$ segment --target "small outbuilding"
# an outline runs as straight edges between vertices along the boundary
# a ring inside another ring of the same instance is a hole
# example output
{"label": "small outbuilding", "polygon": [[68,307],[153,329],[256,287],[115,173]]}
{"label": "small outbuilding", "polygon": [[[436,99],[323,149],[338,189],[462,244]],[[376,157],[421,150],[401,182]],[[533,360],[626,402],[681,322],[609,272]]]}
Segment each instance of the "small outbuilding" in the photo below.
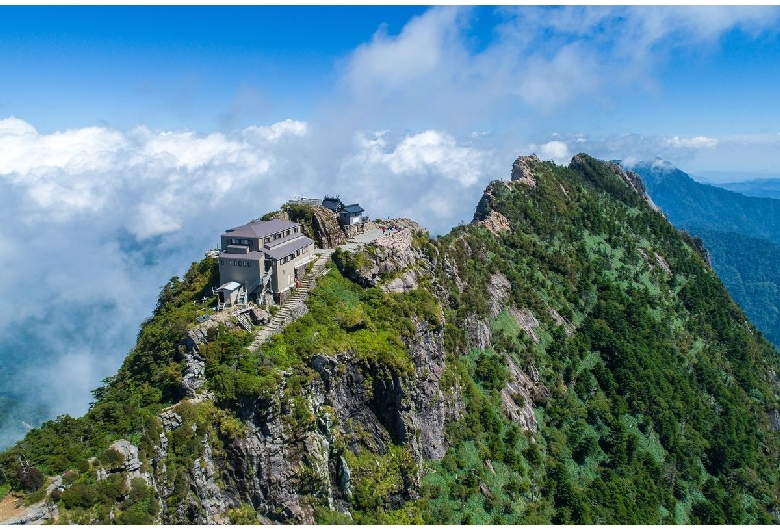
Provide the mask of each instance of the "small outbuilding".
{"label": "small outbuilding", "polygon": [[344,226],[354,225],[363,222],[363,215],[364,209],[356,203],[344,207],[339,213],[339,223]]}
{"label": "small outbuilding", "polygon": [[217,290],[220,304],[228,307],[233,306],[239,303],[239,299],[243,293],[243,288],[241,284],[234,281],[230,281],[220,286]]}

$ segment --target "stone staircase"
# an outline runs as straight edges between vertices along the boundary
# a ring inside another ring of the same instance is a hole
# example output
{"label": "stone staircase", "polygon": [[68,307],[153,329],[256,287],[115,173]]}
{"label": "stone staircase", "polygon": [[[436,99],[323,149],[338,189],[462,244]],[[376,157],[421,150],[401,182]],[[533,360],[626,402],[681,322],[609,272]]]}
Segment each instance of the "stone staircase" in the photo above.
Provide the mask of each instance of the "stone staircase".
{"label": "stone staircase", "polygon": [[330,251],[322,252],[311,270],[301,282],[300,286],[295,291],[284,303],[277,313],[273,316],[270,322],[256,333],[255,338],[248,348],[255,351],[272,336],[280,332],[289,324],[304,315],[308,311],[305,303],[311,290],[316,284],[316,279],[328,272],[325,267],[333,250],[326,249]]}

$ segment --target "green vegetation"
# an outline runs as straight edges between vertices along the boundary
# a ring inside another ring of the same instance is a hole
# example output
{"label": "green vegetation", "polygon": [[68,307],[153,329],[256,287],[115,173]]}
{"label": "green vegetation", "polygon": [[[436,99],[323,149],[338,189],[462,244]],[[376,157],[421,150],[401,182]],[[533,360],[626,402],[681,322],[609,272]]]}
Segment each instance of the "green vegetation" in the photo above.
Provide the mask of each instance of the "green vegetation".
{"label": "green vegetation", "polygon": [[409,375],[413,368],[403,339],[415,333],[415,321],[427,321],[430,326],[440,327],[440,305],[428,291],[418,290],[405,294],[386,293],[377,288],[364,289],[344,277],[338,270],[334,270],[320,279],[308,302],[309,312],[287,328],[263,347],[263,359],[261,364],[284,369],[295,366],[305,366],[316,354],[333,356],[341,352],[351,352],[358,359],[364,363],[366,368],[388,369],[397,374]]}
{"label": "green vegetation", "polygon": [[702,229],[691,230],[703,239],[706,247],[711,255],[712,267],[721,279],[733,298],[741,307],[749,318],[773,344],[780,347],[780,245],[764,239],[755,238],[740,234]]}

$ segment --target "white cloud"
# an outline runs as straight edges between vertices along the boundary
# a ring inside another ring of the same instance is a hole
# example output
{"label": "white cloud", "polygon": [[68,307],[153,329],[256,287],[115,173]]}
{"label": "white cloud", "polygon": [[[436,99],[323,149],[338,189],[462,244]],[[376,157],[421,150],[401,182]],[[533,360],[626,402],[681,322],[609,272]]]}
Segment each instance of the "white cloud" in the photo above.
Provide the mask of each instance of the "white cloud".
{"label": "white cloud", "polygon": [[23,193],[30,203],[30,220],[37,219],[40,209],[45,209],[51,219],[62,221],[78,214],[95,214],[107,209],[134,210],[135,220],[125,225],[133,234],[142,239],[178,230],[187,211],[212,207],[213,202],[229,193],[237,193],[260,182],[270,174],[282,138],[302,138],[308,129],[306,123],[290,120],[263,127],[250,127],[231,136],[216,133],[203,136],[192,131],[172,132],[153,132],[142,126],[126,133],[95,127],[41,135],[30,125],[16,118],[0,120],[0,179],[5,179]]}
{"label": "white cloud", "polygon": [[433,73],[438,69],[446,66],[446,61],[452,57],[446,50],[450,45],[457,45],[457,36],[464,9],[448,7],[430,10],[421,16],[414,18],[404,26],[401,34],[395,37],[388,36],[384,27],[375,33],[371,42],[360,46],[352,53],[347,69],[345,77],[353,90],[359,92],[380,90],[384,91],[405,86]]}
{"label": "white cloud", "polygon": [[675,137],[667,139],[665,141],[667,145],[678,148],[712,148],[718,145],[718,139],[700,136],[689,138],[680,138],[676,136]]}
{"label": "white cloud", "polygon": [[427,130],[420,133],[391,138],[385,131],[372,134],[360,134],[355,138],[354,149],[341,163],[336,181],[340,190],[350,190],[349,195],[372,209],[367,213],[372,216],[410,217],[421,223],[435,233],[445,233],[457,220],[455,216],[461,215],[470,217],[485,184],[497,177],[495,153],[488,149],[480,149],[468,143],[460,142],[445,131]]}
{"label": "white cloud", "polygon": [[[538,156],[543,160],[552,160],[558,164],[568,164],[572,156],[567,144],[565,142],[558,140],[554,140],[538,146]],[[532,143],[529,147],[529,151],[536,152],[537,150],[537,146]]]}
{"label": "white cloud", "polygon": [[486,154],[474,148],[458,144],[455,138],[446,133],[433,130],[428,130],[421,133],[405,137],[396,144],[392,151],[385,151],[386,143],[382,135],[376,135],[373,139],[359,134],[356,143],[360,150],[343,163],[349,169],[357,167],[363,172],[375,171],[377,166],[383,166],[396,176],[433,176],[457,181],[464,186],[470,186],[476,183],[482,175]]}

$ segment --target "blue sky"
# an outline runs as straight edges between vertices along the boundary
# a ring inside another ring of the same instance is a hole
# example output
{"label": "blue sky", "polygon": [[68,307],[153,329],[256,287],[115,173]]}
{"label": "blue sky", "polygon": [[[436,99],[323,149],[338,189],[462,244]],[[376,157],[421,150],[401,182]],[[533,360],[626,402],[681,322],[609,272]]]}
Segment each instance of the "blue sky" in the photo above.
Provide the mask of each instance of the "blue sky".
{"label": "blue sky", "polygon": [[[482,191],[492,179],[508,177],[514,158],[530,152],[562,164],[581,151],[603,159],[667,159],[688,173],[724,180],[779,174],[780,146],[780,7],[628,7],[622,6],[508,7],[92,7],[0,6],[0,297],[0,370],[22,370],[14,360],[36,357],[35,368],[0,379],[0,397],[11,380],[16,393],[49,407],[51,414],[84,412],[99,381],[115,372],[135,338],[140,323],[153,309],[159,288],[215,244],[220,232],[274,209],[292,195],[340,194],[347,201],[359,201],[372,217],[412,217],[438,235],[471,218]],[[0,424],[0,437],[19,428]]]}

